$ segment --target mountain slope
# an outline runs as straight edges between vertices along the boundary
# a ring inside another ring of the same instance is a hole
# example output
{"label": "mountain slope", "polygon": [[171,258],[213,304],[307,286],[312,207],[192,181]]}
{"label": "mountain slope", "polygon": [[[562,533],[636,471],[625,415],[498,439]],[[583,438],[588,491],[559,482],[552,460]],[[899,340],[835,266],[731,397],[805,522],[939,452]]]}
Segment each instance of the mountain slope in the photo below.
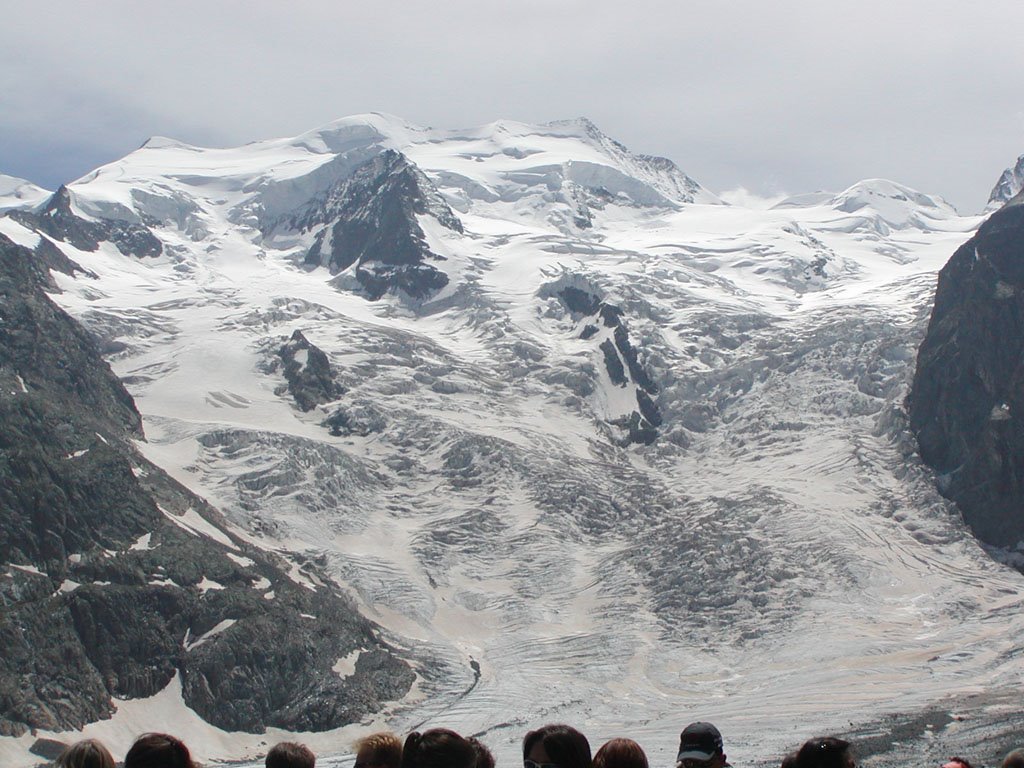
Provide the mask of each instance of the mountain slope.
{"label": "mountain slope", "polygon": [[[505,121],[465,131],[434,131],[375,114],[342,120],[295,138],[212,151],[160,140],[68,186],[72,214],[93,223],[116,220],[144,228],[162,244],[159,256],[125,255],[112,239],[90,250],[58,241],[63,254],[97,279],[57,275],[58,301],[89,330],[133,394],[146,427],[145,456],[214,505],[252,540],[315,563],[350,590],[362,613],[414,647],[418,695],[389,710],[387,723],[400,730],[431,720],[487,735],[502,759],[513,756],[525,728],[555,719],[586,723],[592,738],[627,732],[641,739],[654,760],[670,760],[681,712],[743,735],[733,757],[748,763],[789,749],[794,721],[819,731],[947,706],[945,696],[1013,679],[1018,670],[1022,576],[987,557],[917,459],[903,404],[939,267],[978,225],[936,199],[884,180],[861,182],[840,195],[800,198],[769,212],[722,205],[669,163],[631,154],[581,120],[535,127]],[[359,271],[423,265],[445,276],[412,293],[399,280],[370,292]],[[246,747],[217,745],[206,757],[239,757]]]}
{"label": "mountain slope", "polygon": [[[59,731],[109,717],[116,710],[112,698],[152,697],[179,675],[185,702],[212,723],[229,730],[262,731],[268,724],[298,730],[334,728],[381,707],[381,698],[400,698],[412,684],[413,672],[376,639],[374,628],[314,575],[289,575],[280,559],[230,532],[218,514],[138,454],[131,440],[142,438],[141,421],[131,398],[99,356],[91,338],[44,295],[32,253],[0,235],[0,379],[3,434],[0,438],[0,593],[4,598],[0,626],[0,733],[19,736],[29,728]],[[355,652],[359,657],[355,671],[344,679],[330,672],[333,664]]]}

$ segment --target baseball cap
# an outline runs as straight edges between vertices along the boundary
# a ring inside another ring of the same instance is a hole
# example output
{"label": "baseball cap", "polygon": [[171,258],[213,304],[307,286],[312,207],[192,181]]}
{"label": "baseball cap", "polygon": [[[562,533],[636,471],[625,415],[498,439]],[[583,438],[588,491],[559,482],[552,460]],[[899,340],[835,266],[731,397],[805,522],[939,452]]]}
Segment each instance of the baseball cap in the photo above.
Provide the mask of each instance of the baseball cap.
{"label": "baseball cap", "polygon": [[723,752],[723,742],[721,734],[714,725],[704,722],[696,722],[687,726],[682,732],[680,738],[680,745],[677,762],[687,759],[708,760]]}

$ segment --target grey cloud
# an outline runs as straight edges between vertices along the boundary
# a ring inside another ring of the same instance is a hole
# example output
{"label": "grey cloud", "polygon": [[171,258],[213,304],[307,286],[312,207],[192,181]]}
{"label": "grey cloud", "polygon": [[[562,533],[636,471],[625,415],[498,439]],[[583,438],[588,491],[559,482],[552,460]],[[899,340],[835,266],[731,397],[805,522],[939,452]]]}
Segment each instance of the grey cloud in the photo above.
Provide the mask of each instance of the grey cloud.
{"label": "grey cloud", "polygon": [[167,5],[108,2],[87,7],[62,6],[62,15],[26,3],[9,10],[0,38],[4,101],[0,124],[7,135],[32,134],[56,145],[132,149],[150,134],[164,134],[195,143],[229,144],[298,133],[346,114],[384,110],[424,125],[460,127],[506,118],[539,121],[585,115],[634,150],[667,155],[713,190],[743,185],[755,191],[838,189],[866,176],[884,176],[945,196],[966,210],[979,210],[1000,171],[1024,150],[1024,120],[1017,104],[1024,77],[1016,62],[1024,6],[996,1],[973,7],[947,0],[835,4],[789,0],[777,2],[635,2],[531,0],[485,3],[475,1],[281,4],[269,1],[202,3],[183,0]]}

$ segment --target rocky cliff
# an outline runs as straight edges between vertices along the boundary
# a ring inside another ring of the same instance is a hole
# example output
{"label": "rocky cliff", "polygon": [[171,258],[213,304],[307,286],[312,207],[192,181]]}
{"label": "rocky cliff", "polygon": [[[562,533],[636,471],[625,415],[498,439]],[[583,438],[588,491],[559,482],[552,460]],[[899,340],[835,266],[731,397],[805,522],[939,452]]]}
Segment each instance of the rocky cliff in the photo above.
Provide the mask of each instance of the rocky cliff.
{"label": "rocky cliff", "polygon": [[912,428],[917,437],[922,458],[940,474],[940,490],[959,505],[966,521],[983,541],[1009,548],[1024,537],[1024,401],[1024,209],[1019,196],[991,216],[968,242],[958,249],[939,275],[937,291],[927,335],[921,347],[909,403]]}

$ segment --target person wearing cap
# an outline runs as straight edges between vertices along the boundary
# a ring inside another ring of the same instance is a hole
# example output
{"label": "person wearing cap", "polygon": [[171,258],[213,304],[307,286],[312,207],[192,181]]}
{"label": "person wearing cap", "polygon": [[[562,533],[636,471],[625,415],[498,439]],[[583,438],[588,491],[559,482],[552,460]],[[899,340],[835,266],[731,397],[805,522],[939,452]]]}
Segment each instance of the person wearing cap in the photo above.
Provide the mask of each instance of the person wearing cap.
{"label": "person wearing cap", "polygon": [[718,729],[712,724],[704,722],[695,722],[687,726],[681,733],[679,752],[677,756],[677,768],[725,768],[730,765],[724,752],[722,736]]}

